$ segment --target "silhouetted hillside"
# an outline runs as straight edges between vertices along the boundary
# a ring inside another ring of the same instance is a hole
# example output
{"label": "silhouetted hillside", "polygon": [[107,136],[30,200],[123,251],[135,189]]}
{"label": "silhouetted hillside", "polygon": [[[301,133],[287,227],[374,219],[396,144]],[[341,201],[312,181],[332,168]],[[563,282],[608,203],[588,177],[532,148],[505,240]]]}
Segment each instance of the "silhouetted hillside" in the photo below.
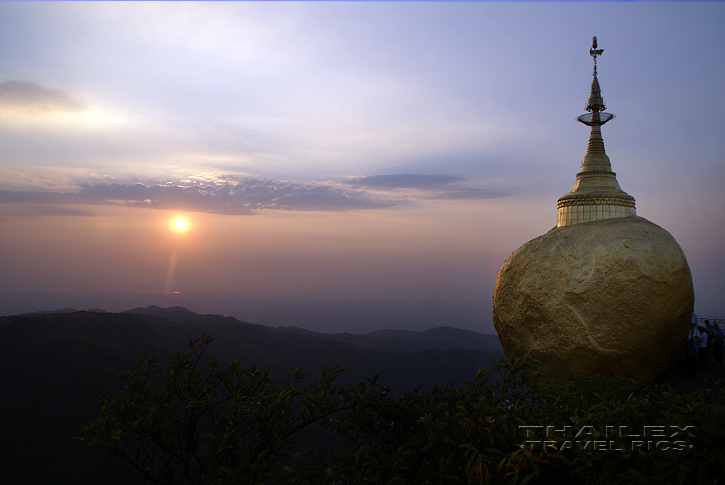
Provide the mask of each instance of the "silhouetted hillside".
{"label": "silhouetted hillside", "polygon": [[125,311],[124,313],[138,314],[163,318],[170,321],[179,323],[183,322],[192,321],[206,320],[210,318],[226,318],[219,315],[202,315],[189,310],[183,307],[179,306],[164,308],[154,305],[144,308],[141,307]]}
{"label": "silhouetted hillside", "polygon": [[317,333],[294,327],[277,327],[277,330],[302,335],[306,335],[342,341],[362,348],[388,350],[399,352],[425,350],[467,349],[480,350],[501,354],[502,350],[497,336],[480,334],[475,332],[448,327],[442,327],[421,331],[399,330],[385,330],[370,332],[363,335],[346,333],[338,334],[331,334]]}
{"label": "silhouetted hillside", "polygon": [[[188,341],[206,332],[215,337],[208,354],[224,362],[237,357],[245,366],[266,365],[277,378],[296,367],[302,367],[311,379],[325,367],[340,362],[347,370],[342,379],[351,384],[381,372],[380,382],[397,394],[418,385],[424,388],[472,379],[479,368],[488,367],[503,354],[486,349],[456,348],[462,331],[447,328],[426,332],[378,332],[365,336],[335,336],[288,329],[275,329],[217,315],[200,315],[180,307],[170,308],[151,307],[122,313],[89,312],[37,313],[0,318],[0,404],[3,483],[112,483],[106,465],[86,449],[71,442],[71,437],[80,435],[82,428],[99,414],[101,392],[120,385],[116,377],[119,372],[133,369],[139,357],[155,355],[164,366],[177,354],[185,352]],[[464,332],[469,339],[479,338],[472,332]]]}

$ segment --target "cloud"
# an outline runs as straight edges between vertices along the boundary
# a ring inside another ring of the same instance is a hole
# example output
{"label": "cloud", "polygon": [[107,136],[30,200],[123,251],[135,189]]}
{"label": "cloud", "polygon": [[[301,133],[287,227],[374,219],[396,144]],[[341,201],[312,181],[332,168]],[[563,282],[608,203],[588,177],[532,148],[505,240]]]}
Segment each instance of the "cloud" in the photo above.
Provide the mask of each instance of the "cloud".
{"label": "cloud", "polygon": [[462,182],[466,180],[461,177],[441,174],[437,175],[405,174],[394,174],[390,175],[375,175],[356,177],[348,180],[346,183],[357,186],[364,186],[379,189],[397,189],[401,188],[410,189],[424,189],[439,188],[457,182]]}
{"label": "cloud", "polygon": [[419,191],[419,198],[433,200],[478,200],[502,197],[510,195],[500,191],[477,188],[463,185],[468,180],[464,177],[442,174],[431,175],[415,174],[394,174],[390,175],[375,175],[356,177],[344,182],[357,187],[367,187],[373,189],[388,191],[402,189]]}
{"label": "cloud", "polygon": [[0,105],[4,108],[11,108],[24,110],[34,113],[59,112],[77,112],[84,111],[87,107],[83,102],[67,92],[60,90],[48,89],[31,82],[19,80],[13,80],[0,83]]}
{"label": "cloud", "polygon": [[15,204],[64,205],[70,204],[89,205],[120,205],[124,206],[236,215],[252,214],[267,210],[298,211],[348,211],[392,208],[397,204],[394,200],[332,182],[304,182],[260,179],[245,177],[229,177],[212,182],[188,179],[183,182],[151,185],[140,183],[131,185],[113,184],[80,184],[82,190],[71,193],[0,190],[0,204]]}
{"label": "cloud", "polygon": [[480,200],[505,197],[512,194],[499,191],[475,188],[459,188],[455,189],[441,191],[435,194],[430,195],[424,198],[436,200]]}
{"label": "cloud", "polygon": [[303,211],[338,212],[364,210],[378,210],[404,206],[423,200],[480,200],[508,196],[502,192],[463,185],[466,179],[457,176],[404,174],[363,176],[343,181],[296,181],[263,179],[232,174],[208,173],[202,172],[174,182],[118,183],[76,182],[77,192],[0,190],[0,204],[29,204],[46,206],[81,205],[110,205],[235,215],[255,214],[261,211]]}

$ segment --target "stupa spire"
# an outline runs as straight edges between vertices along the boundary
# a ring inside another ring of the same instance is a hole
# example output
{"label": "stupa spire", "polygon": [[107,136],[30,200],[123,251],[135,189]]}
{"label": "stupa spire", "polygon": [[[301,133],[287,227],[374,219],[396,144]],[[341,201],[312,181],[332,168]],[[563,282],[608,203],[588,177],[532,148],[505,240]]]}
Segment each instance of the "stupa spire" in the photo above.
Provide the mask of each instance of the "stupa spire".
{"label": "stupa spire", "polygon": [[582,161],[580,171],[576,176],[576,181],[571,191],[558,200],[557,227],[632,215],[636,215],[635,202],[634,198],[622,190],[611,167],[610,160],[606,153],[600,127],[614,118],[613,114],[605,112],[606,107],[602,96],[597,70],[597,57],[602,55],[604,49],[597,49],[597,37],[594,37],[590,54],[594,61],[593,79],[586,107],[588,112],[578,117],[578,121],[592,128],[590,134],[586,155]]}

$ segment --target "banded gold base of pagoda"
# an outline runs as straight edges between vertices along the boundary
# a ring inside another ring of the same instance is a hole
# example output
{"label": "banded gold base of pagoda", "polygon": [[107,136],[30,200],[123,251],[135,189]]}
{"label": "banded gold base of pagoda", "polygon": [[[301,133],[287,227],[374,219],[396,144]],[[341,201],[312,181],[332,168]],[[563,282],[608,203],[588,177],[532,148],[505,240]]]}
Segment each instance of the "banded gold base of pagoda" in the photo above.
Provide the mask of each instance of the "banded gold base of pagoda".
{"label": "banded gold base of pagoda", "polygon": [[636,209],[634,200],[631,196],[627,199],[622,197],[606,197],[599,194],[590,196],[569,197],[565,196],[559,199],[557,214],[557,226],[567,226],[587,222],[591,222],[613,218],[619,218],[632,216],[636,216]]}

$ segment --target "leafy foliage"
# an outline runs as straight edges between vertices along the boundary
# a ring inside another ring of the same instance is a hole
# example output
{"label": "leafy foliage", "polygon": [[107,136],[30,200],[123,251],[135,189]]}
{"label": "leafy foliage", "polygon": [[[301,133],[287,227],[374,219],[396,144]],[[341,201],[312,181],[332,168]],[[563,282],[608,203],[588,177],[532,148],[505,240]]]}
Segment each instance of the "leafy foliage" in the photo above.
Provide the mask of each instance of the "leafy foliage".
{"label": "leafy foliage", "polygon": [[[537,377],[535,362],[500,360],[493,370],[483,370],[461,387],[452,385],[423,392],[418,388],[394,398],[375,378],[349,386],[338,384],[339,366],[323,370],[321,377],[306,383],[301,369],[292,371],[276,386],[265,369],[244,368],[235,360],[226,366],[202,358],[212,338],[207,335],[190,342],[188,353],[176,357],[164,372],[154,359],[141,359],[135,371],[122,374],[125,388],[105,394],[102,416],[87,427],[88,445],[107,455],[118,457],[139,471],[144,480],[156,483],[186,483],[511,484],[539,483],[556,484],[712,484],[725,475],[725,398],[713,390],[682,395],[669,386],[584,373],[562,385]],[[303,443],[313,441],[299,438],[300,432],[313,426],[331,442],[336,435],[340,445],[335,452],[321,457]]]}
{"label": "leafy foliage", "polygon": [[[290,371],[280,385],[273,385],[268,371],[254,367],[244,369],[236,359],[224,367],[215,360],[204,362],[203,357],[212,338],[205,333],[201,338],[189,341],[188,352],[178,355],[164,371],[153,357],[140,359],[134,371],[121,374],[120,378],[125,384],[124,388],[103,395],[102,416],[85,428],[93,437],[87,445],[105,454],[119,458],[140,472],[146,481],[161,484],[222,483],[255,484],[274,477],[278,481],[302,475],[316,475],[322,469],[301,460],[302,454],[292,455],[291,436],[311,424],[350,408],[357,400],[365,397],[365,391],[348,393],[348,389],[335,382],[341,370],[336,366],[324,370],[321,377],[304,389],[299,385],[304,376],[301,368]],[[291,456],[296,467],[281,466],[285,458]]]}
{"label": "leafy foliage", "polygon": [[573,375],[567,387],[545,385],[538,398],[544,405],[534,409],[533,422],[549,422],[552,430],[570,430],[570,446],[565,446],[565,440],[555,439],[559,449],[553,452],[561,456],[547,472],[557,483],[588,484],[622,484],[639,483],[658,484],[721,483],[725,473],[725,398],[712,389],[693,394],[680,394],[669,385],[657,386],[649,381],[633,381],[622,378],[605,378],[588,372],[578,376]]}
{"label": "leafy foliage", "polygon": [[342,475],[351,483],[492,483],[517,475],[528,466],[535,473],[536,462],[541,454],[521,453],[518,425],[524,422],[517,416],[531,406],[534,394],[524,386],[523,363],[517,367],[503,360],[497,368],[496,374],[502,379],[494,379],[493,371],[479,371],[474,380],[460,388],[450,385],[444,388],[435,388],[431,393],[409,392],[400,399],[385,399],[375,396],[346,415],[338,428],[354,445],[354,452],[336,464],[343,469]]}

